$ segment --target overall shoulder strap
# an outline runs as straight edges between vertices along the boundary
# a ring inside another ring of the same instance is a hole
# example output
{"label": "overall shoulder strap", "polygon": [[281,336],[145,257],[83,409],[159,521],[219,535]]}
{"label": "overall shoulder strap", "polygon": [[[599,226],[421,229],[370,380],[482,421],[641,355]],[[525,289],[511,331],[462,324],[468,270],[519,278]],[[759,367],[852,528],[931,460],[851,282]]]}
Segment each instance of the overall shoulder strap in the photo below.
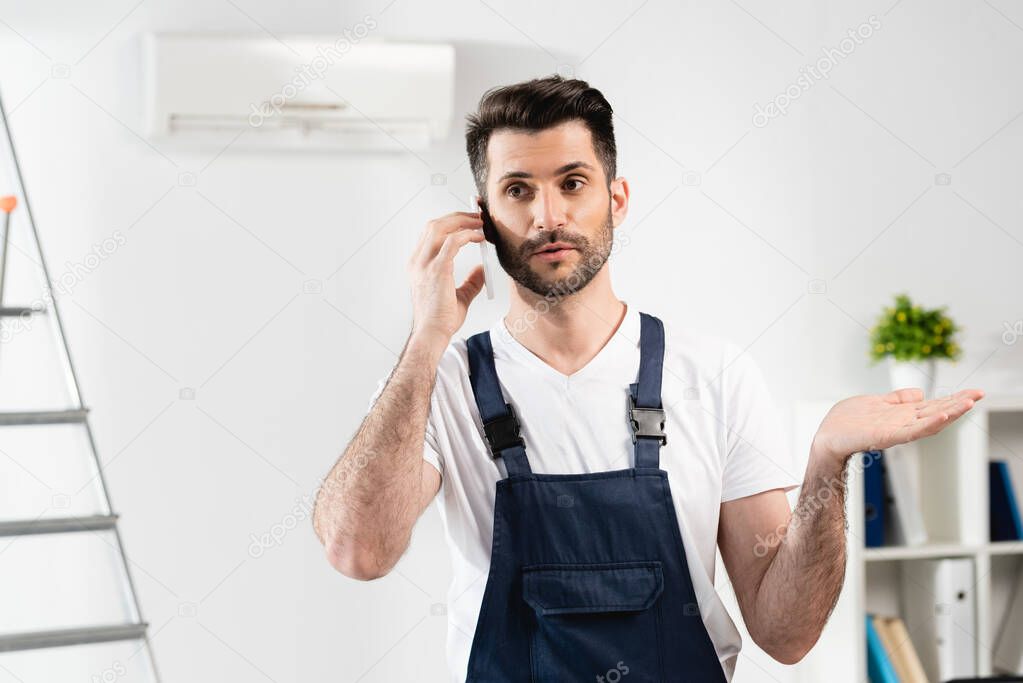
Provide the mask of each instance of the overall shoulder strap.
{"label": "overall shoulder strap", "polygon": [[640,313],[641,324],[640,341],[640,364],[637,383],[630,385],[629,417],[635,448],[635,468],[659,468],[660,447],[666,443],[665,426],[665,412],[662,407],[661,392],[664,351],[664,325],[658,318],[644,313]]}
{"label": "overall shoulder strap", "polygon": [[505,402],[500,386],[494,362],[492,344],[489,331],[485,331],[468,338],[467,343],[470,381],[492,457],[503,457],[509,477],[524,474],[532,474],[526,455],[523,441],[520,435],[520,426],[511,405]]}

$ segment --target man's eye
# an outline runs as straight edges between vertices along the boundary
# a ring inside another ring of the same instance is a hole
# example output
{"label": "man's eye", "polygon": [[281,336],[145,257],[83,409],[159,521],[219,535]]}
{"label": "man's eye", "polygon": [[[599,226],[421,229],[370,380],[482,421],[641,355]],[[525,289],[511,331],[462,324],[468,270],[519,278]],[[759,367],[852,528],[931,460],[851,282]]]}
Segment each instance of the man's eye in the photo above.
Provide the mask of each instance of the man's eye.
{"label": "man's eye", "polygon": [[511,197],[516,198],[521,195],[519,193],[513,194],[513,192],[520,191],[524,189],[521,185],[513,185],[508,188],[506,192]]}
{"label": "man's eye", "polygon": [[581,179],[577,178],[571,178],[566,181],[566,184],[571,183],[578,183],[582,184],[582,183]]}

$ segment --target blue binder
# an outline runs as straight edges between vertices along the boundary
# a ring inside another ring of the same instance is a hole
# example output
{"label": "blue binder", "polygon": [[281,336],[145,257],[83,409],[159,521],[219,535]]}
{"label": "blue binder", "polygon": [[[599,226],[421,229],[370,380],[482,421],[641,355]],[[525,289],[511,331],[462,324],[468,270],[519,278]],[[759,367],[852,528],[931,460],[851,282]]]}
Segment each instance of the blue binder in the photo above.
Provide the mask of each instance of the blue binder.
{"label": "blue binder", "polygon": [[990,537],[992,541],[1002,541],[1023,540],[1023,528],[1015,492],[1012,483],[1007,462],[993,460],[989,462],[990,502]]}
{"label": "blue binder", "polygon": [[882,465],[883,451],[875,450],[864,452],[868,457],[861,460],[866,464],[864,471],[865,547],[879,547],[884,545],[885,541],[884,525],[885,519],[885,500],[884,479]]}

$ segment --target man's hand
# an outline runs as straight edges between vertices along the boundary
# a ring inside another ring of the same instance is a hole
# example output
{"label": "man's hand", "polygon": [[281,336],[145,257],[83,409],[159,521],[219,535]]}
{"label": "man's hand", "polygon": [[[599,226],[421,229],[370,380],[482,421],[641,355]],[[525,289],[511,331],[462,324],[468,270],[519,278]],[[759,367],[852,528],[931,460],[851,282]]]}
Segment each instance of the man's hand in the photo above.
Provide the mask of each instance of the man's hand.
{"label": "man's hand", "polygon": [[419,243],[408,263],[408,268],[412,279],[413,311],[413,337],[425,337],[433,340],[443,348],[465,320],[468,306],[481,290],[484,283],[482,266],[477,266],[462,284],[456,288],[453,273],[453,260],[459,249],[468,243],[483,241],[482,222],[479,213],[454,212],[428,223]]}
{"label": "man's hand", "polygon": [[855,396],[836,403],[822,421],[814,438],[812,452],[843,459],[853,454],[870,450],[881,450],[892,446],[917,440],[937,433],[971,409],[985,395],[980,389],[965,389],[943,399],[923,400],[923,391],[918,388],[904,388],[885,394]]}

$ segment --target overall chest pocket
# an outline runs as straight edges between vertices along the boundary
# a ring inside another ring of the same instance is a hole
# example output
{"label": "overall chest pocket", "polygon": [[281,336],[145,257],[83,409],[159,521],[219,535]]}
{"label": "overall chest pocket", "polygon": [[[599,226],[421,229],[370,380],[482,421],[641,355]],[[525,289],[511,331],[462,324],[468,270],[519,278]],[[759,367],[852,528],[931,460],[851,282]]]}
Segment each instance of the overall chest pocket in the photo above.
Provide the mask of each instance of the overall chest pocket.
{"label": "overall chest pocket", "polygon": [[545,564],[525,566],[522,570],[523,598],[536,615],[530,645],[533,680],[539,683],[573,681],[605,681],[609,683],[644,683],[661,681],[660,596],[663,590],[663,576],[660,561],[589,564]]}

